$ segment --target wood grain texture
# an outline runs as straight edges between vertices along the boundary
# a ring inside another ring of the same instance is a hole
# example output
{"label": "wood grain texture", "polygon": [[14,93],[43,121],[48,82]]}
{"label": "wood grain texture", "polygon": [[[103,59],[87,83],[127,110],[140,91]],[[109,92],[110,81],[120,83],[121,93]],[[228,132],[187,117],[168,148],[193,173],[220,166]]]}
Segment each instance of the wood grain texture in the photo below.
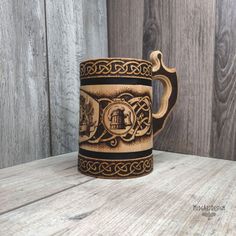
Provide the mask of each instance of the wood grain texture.
{"label": "wood grain texture", "polygon": [[212,156],[220,158],[236,160],[236,50],[235,46],[236,36],[236,2],[232,0],[224,1],[220,1],[218,0],[216,6],[216,29],[215,50],[214,87],[213,107],[212,128],[211,153]]}
{"label": "wood grain texture", "polygon": [[10,166],[24,162],[46,157],[50,155],[49,123],[48,100],[48,86],[46,60],[45,31],[45,18],[43,1],[39,0],[29,1],[7,1],[3,0],[0,5],[0,17],[1,21],[0,26],[0,100],[0,168]]}
{"label": "wood grain texture", "polygon": [[[75,165],[77,158],[76,153],[51,158],[1,170],[0,194],[5,190],[13,192],[17,185],[21,186],[22,194],[18,188],[14,197],[10,197],[9,201],[15,203],[11,206],[19,206],[15,209],[9,208],[10,202],[6,208],[8,212],[0,214],[0,236],[22,235],[155,235],[235,235],[236,225],[236,163],[231,161],[179,154],[160,152],[155,152],[154,170],[151,174],[141,178],[122,180],[107,180],[84,177],[80,174],[76,174],[77,169]],[[30,175],[35,185],[39,179],[39,186],[44,186],[41,192],[41,198],[30,203],[35,188],[33,184],[29,185],[28,170],[31,170]],[[222,209],[209,211],[193,209],[194,205],[199,206],[218,206]],[[52,184],[61,185],[61,191],[50,195]],[[6,203],[6,195],[1,194],[0,203]],[[40,173],[46,176],[38,178]],[[82,182],[83,177],[88,180]],[[60,184],[61,180],[66,185]],[[23,195],[27,200],[22,200]],[[7,177],[11,181],[6,181]]]}
{"label": "wood grain texture", "polygon": [[107,1],[108,15],[108,27],[109,49],[109,57],[123,57],[142,58],[142,52],[143,18],[144,4],[144,0],[113,0]]}
{"label": "wood grain texture", "polygon": [[43,159],[25,164],[23,169],[21,165],[19,165],[9,168],[2,169],[0,173],[0,215],[4,213],[20,207],[23,205],[27,205],[45,198],[49,197],[67,189],[72,188],[82,183],[90,180],[92,178],[82,175],[78,175],[77,164],[77,153],[71,153],[55,157],[47,158],[46,163]]}
{"label": "wood grain texture", "polygon": [[[143,53],[143,58],[148,58],[149,53],[156,48],[163,52],[163,58],[166,65],[177,68],[179,87],[178,99],[173,112],[166,123],[165,127],[155,140],[154,145],[157,149],[208,156],[210,151],[212,97],[213,75],[214,49],[215,5],[215,1],[212,0],[208,1],[201,0],[187,1],[188,0],[174,1],[170,0],[166,1],[159,0],[155,1],[145,1],[144,22]],[[156,85],[154,93],[157,98],[160,91],[160,87]]]}
{"label": "wood grain texture", "polygon": [[79,108],[79,63],[84,59],[91,57],[102,57],[107,56],[107,37],[106,14],[106,0],[88,0],[64,1],[46,0],[47,18],[48,51],[49,65],[50,91],[51,119],[52,152],[54,155],[73,151],[78,149],[78,130]]}

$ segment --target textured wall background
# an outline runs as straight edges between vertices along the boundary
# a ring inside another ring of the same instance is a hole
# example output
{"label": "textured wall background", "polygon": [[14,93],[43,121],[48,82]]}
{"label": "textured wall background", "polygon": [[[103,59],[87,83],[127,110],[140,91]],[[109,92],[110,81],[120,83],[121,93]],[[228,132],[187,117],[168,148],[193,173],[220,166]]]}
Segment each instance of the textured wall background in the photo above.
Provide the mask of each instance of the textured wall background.
{"label": "textured wall background", "polygon": [[65,0],[61,1],[53,0],[24,0],[20,1],[10,0],[3,0],[0,4],[0,119],[0,168],[50,156],[77,150],[79,97],[79,64],[81,60],[91,57],[107,56],[107,17],[106,0]]}
{"label": "textured wall background", "polygon": [[[191,0],[107,0],[65,0],[61,1],[51,0],[24,0],[20,1],[4,0],[0,4],[0,146],[0,168],[50,156],[77,150],[79,100],[79,64],[81,60],[93,57],[117,56],[142,58],[147,59],[152,50],[158,49],[163,52],[165,63],[169,66],[177,67],[179,79],[179,94],[178,101],[162,132],[155,138],[155,145],[156,149],[236,160],[236,51],[235,47],[236,37],[236,2],[232,0]],[[154,92],[157,99],[153,102],[156,108],[163,88],[159,84],[154,83]]]}
{"label": "textured wall background", "polygon": [[[118,56],[137,57],[148,59],[151,50],[159,49],[163,52],[165,62],[168,66],[177,68],[179,83],[179,92],[178,101],[162,132],[155,139],[155,148],[162,150],[236,160],[236,42],[236,2],[232,0],[211,0],[207,1],[203,0],[134,0],[113,0],[108,2],[108,24],[109,46],[109,56]],[[157,106],[162,89],[159,84],[155,84],[154,91],[156,97],[155,106]]]}

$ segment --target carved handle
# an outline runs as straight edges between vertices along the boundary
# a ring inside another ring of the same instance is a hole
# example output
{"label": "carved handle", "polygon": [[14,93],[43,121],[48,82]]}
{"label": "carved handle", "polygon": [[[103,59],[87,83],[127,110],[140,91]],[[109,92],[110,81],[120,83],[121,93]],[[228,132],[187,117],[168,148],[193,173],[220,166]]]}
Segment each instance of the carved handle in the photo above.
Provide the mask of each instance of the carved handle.
{"label": "carved handle", "polygon": [[174,68],[169,68],[165,66],[162,60],[162,53],[159,51],[153,51],[150,56],[150,59],[153,65],[152,72],[153,76],[152,77],[153,80],[159,80],[163,84],[164,90],[163,95],[161,99],[161,102],[160,107],[157,113],[153,113],[153,135],[156,135],[164,126],[165,121],[170,112],[175,104],[177,99],[178,87],[176,69]]}

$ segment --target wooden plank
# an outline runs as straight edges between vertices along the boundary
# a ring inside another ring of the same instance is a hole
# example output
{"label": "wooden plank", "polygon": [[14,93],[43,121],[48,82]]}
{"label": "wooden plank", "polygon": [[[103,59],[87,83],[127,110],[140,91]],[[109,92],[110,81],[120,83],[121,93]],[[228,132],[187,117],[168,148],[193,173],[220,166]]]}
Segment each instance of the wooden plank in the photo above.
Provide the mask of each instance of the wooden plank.
{"label": "wooden plank", "polygon": [[108,55],[108,46],[107,19],[107,7],[106,0],[83,0],[83,13],[83,29],[84,37],[83,41],[84,47],[83,46],[84,54],[84,59],[86,60],[92,58],[107,57]]}
{"label": "wooden plank", "polygon": [[235,58],[236,50],[235,46],[236,34],[235,30],[236,28],[236,2],[232,0],[226,1],[216,1],[216,29],[215,52],[215,64],[214,87],[213,106],[212,129],[211,156],[220,158],[236,160],[236,123],[235,125],[236,117],[236,82],[235,78],[236,72],[236,56]]}
{"label": "wooden plank", "polygon": [[[143,58],[147,58],[151,50],[160,49],[163,53],[165,62],[168,66],[177,68],[179,87],[178,101],[162,132],[156,138],[154,144],[155,148],[162,150],[167,150],[176,152],[196,154],[201,155],[208,156],[210,151],[212,97],[213,75],[214,47],[215,5],[215,0],[208,1],[200,0],[187,1],[187,0],[174,1],[170,0],[165,1],[159,0],[155,1],[151,1],[145,1],[144,24]],[[155,98],[160,92],[160,88],[156,86],[155,91]]]}
{"label": "wooden plank", "polygon": [[[235,211],[236,203],[236,163],[231,161],[208,158],[179,154],[162,152],[155,155],[154,171],[149,175],[141,178],[122,180],[113,180],[95,179],[27,205],[0,215],[0,232],[1,236],[8,235],[109,235],[223,235],[234,235],[236,226],[236,215]],[[49,181],[57,176],[59,182],[61,176],[65,176],[65,169],[61,169],[57,166],[49,177]],[[195,206],[219,206],[219,210],[193,210]],[[71,180],[77,182],[79,177],[73,174]],[[47,160],[37,161],[42,164],[47,165]],[[48,159],[52,164],[58,157]],[[77,158],[68,156],[69,162]],[[77,167],[71,169],[72,173]],[[25,165],[21,165],[23,171]],[[36,163],[33,168],[37,168]]]}
{"label": "wooden plank", "polygon": [[78,142],[79,96],[79,65],[80,61],[89,57],[102,57],[107,56],[107,37],[106,14],[106,0],[91,0],[87,1],[83,0],[65,1],[46,0],[48,48],[49,66],[50,90],[51,120],[52,146],[52,154],[54,155],[77,150]]}
{"label": "wooden plank", "polygon": [[143,14],[144,0],[114,0],[110,1],[107,1],[108,15],[108,27],[109,49],[109,57],[127,57],[142,58],[143,26]]}
{"label": "wooden plank", "polygon": [[25,164],[3,169],[0,172],[0,215],[4,213],[32,203],[45,198],[49,197],[65,190],[66,189],[72,188],[92,179],[92,178],[86,176],[78,175],[77,164],[77,152],[59,156],[36,161]]}
{"label": "wooden plank", "polygon": [[0,29],[0,73],[1,75],[0,82],[0,168],[1,168],[49,156],[50,152],[49,125],[48,98],[48,85],[46,61],[45,30],[45,21],[44,2],[40,0],[26,1],[3,0],[0,6],[0,16],[1,20]]}

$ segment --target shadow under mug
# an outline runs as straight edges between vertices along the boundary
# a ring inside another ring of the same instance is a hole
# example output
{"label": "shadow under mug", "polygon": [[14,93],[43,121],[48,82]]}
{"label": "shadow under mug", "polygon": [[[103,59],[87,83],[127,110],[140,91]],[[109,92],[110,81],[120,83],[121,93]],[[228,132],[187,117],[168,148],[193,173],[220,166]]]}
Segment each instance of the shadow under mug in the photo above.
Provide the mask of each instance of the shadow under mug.
{"label": "shadow under mug", "polygon": [[[152,154],[153,142],[153,137],[163,128],[165,120],[173,107],[177,99],[177,77],[175,68],[167,68],[162,61],[162,55],[160,51],[153,51],[150,56],[151,62],[144,60],[128,58],[105,58],[89,60],[85,61],[80,64],[80,76],[81,80],[80,97],[79,145],[78,166],[79,171],[84,174],[96,177],[105,178],[128,178],[142,176],[151,172],[153,168],[153,158]],[[152,80],[158,80],[162,82],[164,89],[160,104],[159,112],[152,114]]]}

